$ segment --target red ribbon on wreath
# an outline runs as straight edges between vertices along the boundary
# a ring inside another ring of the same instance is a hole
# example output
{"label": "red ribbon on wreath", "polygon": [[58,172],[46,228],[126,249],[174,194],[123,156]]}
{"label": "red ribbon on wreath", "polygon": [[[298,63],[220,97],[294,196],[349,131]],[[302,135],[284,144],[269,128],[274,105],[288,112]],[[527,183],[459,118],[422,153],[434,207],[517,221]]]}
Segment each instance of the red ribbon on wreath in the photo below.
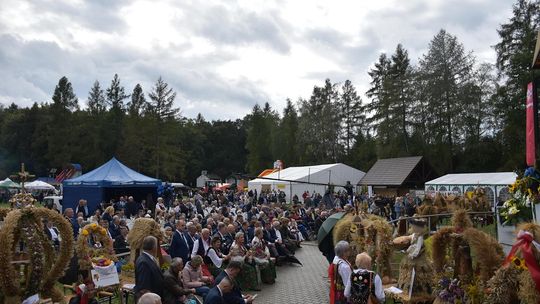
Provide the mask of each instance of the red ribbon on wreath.
{"label": "red ribbon on wreath", "polygon": [[531,276],[535,283],[537,291],[540,291],[540,266],[536,260],[532,249],[533,236],[530,232],[520,231],[517,237],[518,242],[514,244],[510,252],[506,258],[503,265],[505,266],[509,264],[519,249],[521,252]]}

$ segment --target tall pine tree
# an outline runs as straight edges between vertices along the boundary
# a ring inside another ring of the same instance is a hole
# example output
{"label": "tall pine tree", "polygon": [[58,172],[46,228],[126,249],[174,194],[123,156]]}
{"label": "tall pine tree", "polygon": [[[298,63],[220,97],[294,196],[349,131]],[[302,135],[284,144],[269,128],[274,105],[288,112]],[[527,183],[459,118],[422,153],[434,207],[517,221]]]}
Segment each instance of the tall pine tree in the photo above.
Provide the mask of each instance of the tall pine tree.
{"label": "tall pine tree", "polygon": [[354,144],[354,140],[358,134],[365,128],[364,124],[366,119],[365,112],[361,99],[358,95],[355,88],[350,80],[346,80],[341,88],[341,94],[339,99],[340,115],[343,130],[341,137],[345,144],[346,154],[348,157]]}
{"label": "tall pine tree", "polygon": [[450,34],[444,30],[440,30],[430,43],[428,51],[420,60],[419,72],[426,82],[426,86],[423,88],[431,116],[429,128],[434,130],[435,153],[441,158],[440,169],[444,172],[452,172],[454,168],[454,159],[462,139],[460,132],[461,126],[461,116],[464,110],[464,102],[463,98],[465,88],[473,79],[473,73],[474,57],[465,51],[464,46],[458,41],[457,37]]}
{"label": "tall pine tree", "polygon": [[[150,100],[147,107],[146,114],[153,120],[155,136],[155,143],[153,155],[155,162],[152,167],[154,168],[156,177],[159,177],[161,171],[166,170],[168,175],[174,171],[176,166],[180,164],[183,159],[182,151],[174,147],[174,143],[177,139],[167,136],[172,131],[177,127],[176,121],[177,115],[181,112],[179,108],[174,107],[174,103],[176,94],[160,76],[149,95]],[[183,170],[185,164],[181,164],[177,171]]]}
{"label": "tall pine tree", "polygon": [[104,92],[101,88],[100,84],[98,80],[96,80],[93,85],[89,93],[88,100],[87,99],[88,110],[89,110],[91,114],[96,116],[101,114],[105,112],[106,110],[106,102]]}
{"label": "tall pine tree", "polygon": [[408,55],[408,52],[403,48],[401,44],[397,45],[395,53],[391,57],[391,63],[389,69],[389,81],[388,85],[390,89],[390,114],[394,122],[392,124],[399,132],[396,142],[400,145],[397,148],[397,155],[408,155],[410,152],[409,134],[410,126],[410,120],[412,101],[411,85],[413,80],[413,72]]}

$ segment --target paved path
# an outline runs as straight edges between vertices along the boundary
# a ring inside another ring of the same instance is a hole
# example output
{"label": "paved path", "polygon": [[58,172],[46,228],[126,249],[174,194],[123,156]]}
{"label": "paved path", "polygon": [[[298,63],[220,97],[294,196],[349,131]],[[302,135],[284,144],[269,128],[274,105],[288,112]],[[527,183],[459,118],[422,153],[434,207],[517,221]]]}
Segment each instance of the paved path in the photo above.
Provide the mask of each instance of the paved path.
{"label": "paved path", "polygon": [[316,304],[329,303],[327,271],[328,263],[317,248],[316,243],[311,242],[303,245],[302,248],[297,250],[295,256],[305,265],[302,267],[295,265],[286,265],[277,268],[277,276],[276,283],[272,285],[267,285],[263,284],[261,292],[250,292],[259,294],[254,304]]}

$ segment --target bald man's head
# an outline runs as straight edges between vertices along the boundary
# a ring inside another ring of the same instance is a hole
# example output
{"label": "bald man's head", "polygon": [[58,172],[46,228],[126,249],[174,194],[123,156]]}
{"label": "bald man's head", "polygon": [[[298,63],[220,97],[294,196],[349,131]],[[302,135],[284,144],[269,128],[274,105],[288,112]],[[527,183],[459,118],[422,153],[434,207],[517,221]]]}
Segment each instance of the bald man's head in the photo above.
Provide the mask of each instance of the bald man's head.
{"label": "bald man's head", "polygon": [[146,293],[139,299],[138,303],[141,304],[162,304],[161,297],[158,295],[154,293]]}

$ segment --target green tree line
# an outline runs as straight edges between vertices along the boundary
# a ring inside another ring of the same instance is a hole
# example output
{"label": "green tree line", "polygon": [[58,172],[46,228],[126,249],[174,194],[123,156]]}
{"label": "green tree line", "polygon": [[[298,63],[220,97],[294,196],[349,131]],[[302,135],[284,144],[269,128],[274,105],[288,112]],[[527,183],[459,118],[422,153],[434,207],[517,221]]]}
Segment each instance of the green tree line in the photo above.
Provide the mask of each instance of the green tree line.
{"label": "green tree line", "polygon": [[518,0],[513,6],[513,16],[498,28],[499,42],[493,46],[497,56],[496,62],[479,62],[471,51],[466,49],[456,36],[442,29],[431,40],[425,53],[413,64],[404,45],[398,44],[392,54],[381,53],[368,72],[371,80],[367,92],[359,92],[349,79],[338,84],[328,79],[313,88],[311,95],[295,101],[288,99],[283,109],[273,109],[269,103],[260,104],[255,99],[252,111],[242,119],[207,121],[201,113],[195,118],[184,117],[175,105],[176,93],[161,77],[149,90],[138,84],[130,91],[124,87],[119,76],[115,74],[107,88],[96,80],[88,93],[86,107],[82,107],[67,77],[62,77],[55,88],[50,102],[35,103],[30,107],[0,104],[0,176],[6,176],[17,170],[20,162],[25,162],[31,171],[41,176],[47,175],[51,168],[60,168],[69,163],[81,163],[86,172],[115,156],[134,169],[165,180],[192,183],[203,169],[224,177],[236,172],[244,172],[254,175],[271,166],[276,159],[282,160],[286,166],[342,162],[366,171],[379,158],[425,155],[440,174],[451,172],[481,172],[518,169],[524,167],[526,84],[540,74],[530,70],[540,19],[539,1]]}

